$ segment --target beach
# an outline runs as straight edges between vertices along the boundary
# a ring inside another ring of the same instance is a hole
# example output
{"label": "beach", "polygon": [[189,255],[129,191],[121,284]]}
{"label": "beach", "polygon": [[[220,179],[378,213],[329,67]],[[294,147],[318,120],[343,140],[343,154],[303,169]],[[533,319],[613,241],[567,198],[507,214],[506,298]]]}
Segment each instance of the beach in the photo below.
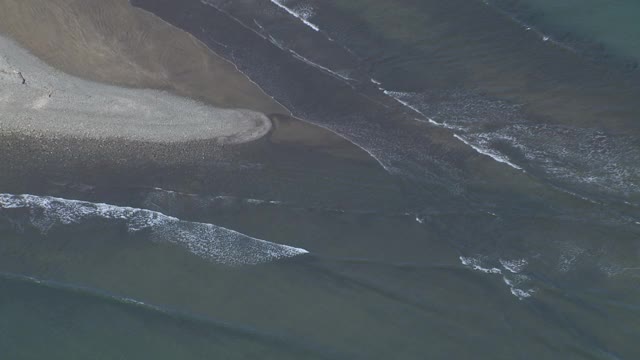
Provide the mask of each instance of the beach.
{"label": "beach", "polygon": [[250,110],[219,109],[188,99],[180,98],[158,90],[125,89],[84,80],[67,75],[51,68],[5,38],[0,38],[0,85],[0,107],[2,111],[1,132],[19,132],[37,135],[63,135],[85,138],[121,138],[132,140],[158,142],[175,142],[206,139],[216,139],[221,143],[239,143],[254,140],[265,135],[271,128],[270,120],[264,115]]}
{"label": "beach", "polygon": [[[129,140],[160,142],[176,142],[207,139],[215,139],[220,143],[242,143],[260,138],[271,130],[271,122],[262,112],[286,112],[229,63],[213,54],[184,32],[129,6],[128,1],[96,2],[92,4],[67,1],[49,3],[8,1],[3,4],[2,30],[28,47],[28,52],[7,38],[1,38],[0,81],[2,85],[0,100],[3,116],[0,123],[3,133],[18,132],[40,136],[47,135],[98,138],[121,138]],[[161,47],[154,36],[175,45],[180,49]],[[214,84],[202,92],[204,85],[192,79]],[[174,94],[191,95],[200,101],[180,97]],[[39,55],[46,63],[33,55]]]}
{"label": "beach", "polygon": [[189,34],[140,9],[133,8],[127,0],[85,1],[58,0],[52,2],[8,0],[2,0],[3,11],[0,15],[0,31],[13,39],[47,64],[68,74],[103,83],[129,87],[163,89],[170,90],[175,94],[201,100],[218,107],[249,109],[267,114],[288,112],[262,91],[228,61],[218,56]]}
{"label": "beach", "polygon": [[[572,47],[588,29],[606,29],[612,18],[583,15],[580,29],[565,21],[575,11],[589,9],[572,0],[559,0],[567,12],[555,12],[552,2],[545,11],[558,17],[540,23],[530,10],[512,13],[500,3],[544,3],[538,1],[412,0],[48,0],[0,0],[0,316],[0,353],[10,358],[85,359],[314,359],[376,360],[399,359],[634,359],[640,356],[634,341],[640,322],[638,281],[640,272],[640,150],[637,71],[620,65],[625,53],[607,45],[597,57]],[[618,30],[583,40],[585,48],[616,36]],[[621,3],[612,16],[634,10]],[[635,41],[616,42],[628,52]],[[638,28],[632,20],[619,29]]]}

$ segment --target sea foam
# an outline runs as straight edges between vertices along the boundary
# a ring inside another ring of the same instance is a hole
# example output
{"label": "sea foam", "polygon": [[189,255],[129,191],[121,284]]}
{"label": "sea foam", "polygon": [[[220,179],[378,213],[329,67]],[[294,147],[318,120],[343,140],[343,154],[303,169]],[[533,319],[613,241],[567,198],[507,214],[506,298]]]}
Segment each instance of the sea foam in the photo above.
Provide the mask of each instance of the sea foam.
{"label": "sea foam", "polygon": [[[462,264],[463,265],[475,271],[478,271],[487,274],[498,275],[502,276],[502,280],[509,288],[511,294],[521,300],[531,297],[536,290],[532,288],[526,289],[529,284],[531,279],[527,276],[519,273],[529,264],[526,259],[507,260],[501,259],[499,261],[503,269],[486,265],[484,264],[486,260],[483,256],[471,257],[460,256],[459,258]],[[502,270],[508,270],[506,272]]]}
{"label": "sea foam", "polygon": [[308,19],[313,16],[313,9],[307,6],[302,8],[296,8],[296,9],[285,6],[285,1],[281,0],[271,0],[272,4],[273,3],[291,15],[297,18],[310,28],[317,32],[321,29],[316,25],[310,22]]}
{"label": "sea foam", "polygon": [[[211,224],[185,221],[154,211],[142,209],[44,196],[0,194],[0,218],[6,218],[25,227],[31,227],[46,235],[51,229],[93,221],[106,221],[124,225],[129,233],[145,232],[153,241],[174,243],[207,260],[226,265],[253,265],[309,253],[303,249],[278,244],[251,237],[233,230]],[[22,208],[26,211],[14,211]]]}
{"label": "sea foam", "polygon": [[454,134],[454,137],[473,149],[477,152],[483,155],[488,156],[498,162],[504,163],[518,170],[522,170],[522,168],[508,160],[505,156],[497,152],[490,149],[481,147],[473,144],[468,140],[460,136],[461,135]]}

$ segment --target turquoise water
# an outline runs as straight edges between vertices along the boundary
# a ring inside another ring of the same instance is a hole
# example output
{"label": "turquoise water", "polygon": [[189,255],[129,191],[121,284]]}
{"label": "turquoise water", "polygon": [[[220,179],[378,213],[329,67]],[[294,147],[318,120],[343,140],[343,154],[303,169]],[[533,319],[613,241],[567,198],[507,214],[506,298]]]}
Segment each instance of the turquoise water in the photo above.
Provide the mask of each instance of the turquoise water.
{"label": "turquoise water", "polygon": [[640,59],[640,28],[637,21],[640,10],[640,3],[632,0],[588,0],[584,1],[574,0],[557,1],[541,0],[498,1],[491,1],[509,11],[516,17],[540,29],[558,40],[574,46],[581,50],[600,52],[595,54],[601,57],[613,56],[628,61],[628,66],[635,67]]}

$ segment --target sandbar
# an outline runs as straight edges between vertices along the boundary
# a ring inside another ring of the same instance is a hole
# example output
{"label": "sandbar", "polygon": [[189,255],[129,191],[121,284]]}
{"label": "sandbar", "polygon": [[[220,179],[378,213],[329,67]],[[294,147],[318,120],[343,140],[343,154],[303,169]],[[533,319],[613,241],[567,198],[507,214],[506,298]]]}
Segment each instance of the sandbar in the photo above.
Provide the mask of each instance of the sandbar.
{"label": "sandbar", "polygon": [[13,40],[49,65],[68,74],[92,81],[127,87],[169,90],[174,94],[203,101],[216,107],[249,109],[267,114],[289,114],[288,110],[275,101],[230,62],[215,53],[190,34],[169,24],[152,14],[131,5],[128,0],[0,0],[0,32]]}
{"label": "sandbar", "polygon": [[95,138],[121,138],[129,140],[160,142],[174,142],[207,139],[215,139],[222,143],[242,143],[260,138],[269,132],[271,123],[267,116],[258,112],[242,109],[222,109],[160,90],[123,88],[82,79],[67,74],[53,68],[20,47],[8,38],[0,36],[0,131],[45,135],[50,134]]}

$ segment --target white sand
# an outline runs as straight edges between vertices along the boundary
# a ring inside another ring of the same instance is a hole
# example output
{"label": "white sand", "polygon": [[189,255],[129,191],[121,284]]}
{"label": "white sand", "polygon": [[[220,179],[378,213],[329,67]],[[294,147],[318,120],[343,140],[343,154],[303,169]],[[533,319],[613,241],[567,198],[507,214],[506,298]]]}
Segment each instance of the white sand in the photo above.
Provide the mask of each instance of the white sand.
{"label": "white sand", "polygon": [[240,143],[254,140],[267,134],[271,127],[271,121],[263,114],[249,110],[229,109],[220,109],[188,99],[175,96],[163,91],[130,89],[92,82],[68,75],[49,66],[5,37],[0,36],[0,132],[20,132],[46,136],[52,134],[91,138],[112,138],[156,142],[176,142],[193,140],[214,139],[222,143]]}

